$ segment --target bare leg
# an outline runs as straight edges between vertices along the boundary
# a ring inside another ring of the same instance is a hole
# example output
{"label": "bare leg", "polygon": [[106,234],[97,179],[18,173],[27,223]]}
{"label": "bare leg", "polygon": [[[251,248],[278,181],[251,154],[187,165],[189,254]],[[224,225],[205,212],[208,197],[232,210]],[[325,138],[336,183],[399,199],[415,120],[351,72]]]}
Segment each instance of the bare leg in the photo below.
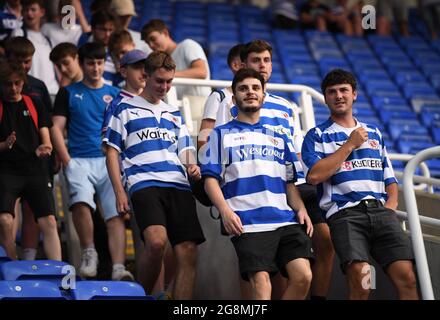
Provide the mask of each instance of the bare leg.
{"label": "bare leg", "polygon": [[195,243],[190,241],[186,241],[175,245],[174,249],[175,255],[177,262],[177,269],[175,282],[173,291],[173,295],[174,299],[178,300],[185,299],[191,299],[193,298],[195,279],[196,274],[197,252],[197,247]]}
{"label": "bare leg", "polygon": [[[24,252],[26,250],[31,251],[31,250],[36,254],[38,247],[40,231],[39,227],[35,220],[33,213],[26,200],[22,204],[22,210],[23,214],[22,221],[22,238],[21,245]],[[34,260],[36,257],[26,257],[24,254],[23,259],[27,259]]]}
{"label": "bare leg", "polygon": [[143,232],[145,242],[144,245],[144,249],[140,256],[138,275],[139,282],[142,284],[147,294],[151,293],[161,271],[165,248],[168,241],[165,227],[160,225],[154,225],[146,228]]}
{"label": "bare leg", "polygon": [[110,219],[106,221],[107,232],[108,236],[108,244],[111,257],[113,265],[116,264],[124,264],[125,262],[126,237],[125,230],[125,226],[124,222],[122,218],[118,216]]}
{"label": "bare leg", "polygon": [[43,245],[46,256],[48,259],[61,261],[62,257],[60,239],[58,233],[56,219],[52,214],[48,216],[42,217],[38,219],[38,224],[43,234]]}
{"label": "bare leg", "polygon": [[370,289],[369,282],[367,277],[371,276],[372,274],[370,269],[370,265],[366,262],[354,262],[347,266],[346,274],[348,283],[349,291],[349,300],[367,300],[370,293]]}
{"label": "bare leg", "polygon": [[260,271],[252,274],[249,276],[252,289],[253,293],[253,299],[256,300],[270,300],[271,298],[271,289],[272,291],[271,283],[269,275],[269,273],[264,271]]}
{"label": "bare leg", "polygon": [[334,249],[331,240],[329,226],[325,223],[314,224],[314,232],[312,238],[316,259],[312,269],[313,277],[311,288],[311,296],[326,297],[328,293],[332,276],[333,263],[334,257]]}
{"label": "bare leg", "polygon": [[419,300],[417,289],[416,279],[413,268],[412,262],[408,260],[400,260],[392,263],[387,267],[387,272],[392,282],[397,290],[398,294],[400,300]]}
{"label": "bare leg", "polygon": [[282,298],[284,300],[304,300],[307,296],[310,286],[312,279],[312,274],[309,260],[302,258],[298,258],[287,263],[286,268],[289,277],[287,289],[286,289]]}
{"label": "bare leg", "polygon": [[0,243],[4,248],[8,257],[15,260],[17,257],[15,243],[15,238],[13,237],[14,231],[13,233],[14,227],[14,217],[10,213],[4,212],[0,214]]}
{"label": "bare leg", "polygon": [[93,232],[93,222],[91,210],[89,206],[83,203],[76,203],[72,208],[72,216],[75,228],[79,238],[80,244],[83,249],[88,248],[94,245]]}

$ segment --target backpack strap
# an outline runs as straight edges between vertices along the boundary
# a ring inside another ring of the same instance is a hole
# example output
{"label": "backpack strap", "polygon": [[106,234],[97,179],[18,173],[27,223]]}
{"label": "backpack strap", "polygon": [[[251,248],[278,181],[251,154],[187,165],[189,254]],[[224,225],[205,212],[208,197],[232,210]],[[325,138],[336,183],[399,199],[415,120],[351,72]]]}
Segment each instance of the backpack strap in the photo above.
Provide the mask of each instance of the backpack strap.
{"label": "backpack strap", "polygon": [[221,90],[219,90],[214,88],[213,90],[212,88],[212,93],[216,92],[217,93],[220,95],[220,102],[222,102],[223,101],[225,97],[225,93]]}
{"label": "backpack strap", "polygon": [[30,114],[35,126],[38,132],[39,127],[38,126],[38,114],[34,104],[33,103],[32,99],[28,96],[26,95],[22,95],[23,99],[28,110]]}

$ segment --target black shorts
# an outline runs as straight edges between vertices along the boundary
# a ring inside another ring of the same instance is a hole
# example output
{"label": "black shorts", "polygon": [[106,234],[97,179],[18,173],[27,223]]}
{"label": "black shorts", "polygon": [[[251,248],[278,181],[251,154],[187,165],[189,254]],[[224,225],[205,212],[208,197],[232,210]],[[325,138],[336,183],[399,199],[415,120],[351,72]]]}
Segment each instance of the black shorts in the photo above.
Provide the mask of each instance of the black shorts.
{"label": "black shorts", "polygon": [[317,195],[317,191],[316,186],[311,185],[306,183],[302,183],[304,184],[296,185],[300,193],[301,198],[305,205],[308,214],[310,218],[313,225],[326,222],[325,218],[325,214],[319,206],[319,203]]}
{"label": "black shorts", "polygon": [[307,236],[304,225],[295,224],[279,228],[273,231],[245,233],[237,237],[232,237],[231,240],[234,245],[239,261],[239,267],[241,276],[244,280],[249,281],[249,273],[264,271],[268,272],[273,277],[279,270],[284,277],[288,277],[285,267],[288,262],[299,258],[314,259],[311,239]]}
{"label": "black shorts", "polygon": [[48,176],[24,176],[4,174],[0,174],[0,212],[7,212],[14,216],[15,204],[17,198],[27,201],[33,213],[36,221],[39,218],[51,215],[55,215],[55,209],[54,200],[52,192],[52,185]]}
{"label": "black shorts", "polygon": [[399,221],[394,211],[384,207],[380,202],[370,201],[366,204],[362,202],[357,206],[342,210],[332,215],[327,221],[330,229],[332,241],[336,252],[341,262],[341,267],[344,274],[347,265],[354,261],[365,262],[371,263],[372,258],[376,260],[386,272],[387,266],[391,263],[400,260],[410,260],[414,261],[414,257],[410,240],[402,229]]}
{"label": "black shorts", "polygon": [[148,227],[152,225],[163,225],[167,230],[167,234],[170,242],[173,246],[186,241],[191,241],[199,244],[205,241],[205,239],[197,214],[195,201],[190,191],[186,191],[173,188],[159,187],[147,187],[137,191],[131,196],[131,200],[136,220],[143,240],[143,231]]}

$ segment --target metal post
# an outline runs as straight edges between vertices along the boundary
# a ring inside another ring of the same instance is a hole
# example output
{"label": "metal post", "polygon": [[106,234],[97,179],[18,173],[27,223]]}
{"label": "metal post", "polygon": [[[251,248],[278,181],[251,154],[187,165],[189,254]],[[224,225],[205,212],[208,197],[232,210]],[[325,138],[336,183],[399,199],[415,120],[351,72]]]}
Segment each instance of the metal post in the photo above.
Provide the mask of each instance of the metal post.
{"label": "metal post", "polygon": [[408,220],[411,233],[411,240],[413,245],[415,257],[417,265],[417,271],[419,278],[421,288],[422,298],[425,300],[434,300],[434,296],[432,286],[423,238],[416,198],[414,190],[413,178],[417,165],[427,159],[440,155],[440,147],[434,147],[422,151],[415,155],[413,159],[408,162],[404,170],[403,185],[404,198],[408,215]]}

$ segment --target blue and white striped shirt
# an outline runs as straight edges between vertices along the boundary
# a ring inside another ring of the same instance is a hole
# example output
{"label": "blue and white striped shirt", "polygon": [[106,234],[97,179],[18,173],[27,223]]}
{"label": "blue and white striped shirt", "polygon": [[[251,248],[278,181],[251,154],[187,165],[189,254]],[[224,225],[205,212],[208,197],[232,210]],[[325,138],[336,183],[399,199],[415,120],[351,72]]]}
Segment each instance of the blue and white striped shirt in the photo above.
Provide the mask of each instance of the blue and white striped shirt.
{"label": "blue and white striped shirt", "polygon": [[119,151],[122,160],[122,164],[127,180],[130,196],[136,191],[148,187],[169,187],[184,190],[190,190],[186,169],[179,159],[179,155],[186,150],[195,150],[193,143],[182,117],[177,107],[171,106],[162,101],[158,105],[153,105],[139,95],[131,98],[123,98],[111,118],[105,136],[104,142]]}
{"label": "blue and white striped shirt", "polygon": [[[284,135],[291,140],[294,146],[295,154],[300,152],[303,139],[301,130],[296,118],[299,114],[293,110],[294,106],[287,100],[281,97],[267,93],[266,92],[262,109],[260,111],[260,123],[267,128]],[[302,163],[298,160],[294,163],[297,174],[298,180],[296,184],[300,184],[305,183],[305,178]],[[238,114],[237,106],[233,105],[230,110],[231,117],[235,119]]]}
{"label": "blue and white striped shirt", "polygon": [[227,204],[240,218],[245,232],[257,232],[270,231],[286,225],[297,223],[296,214],[288,204],[286,194],[287,182],[296,182],[296,173],[293,169],[292,163],[297,159],[291,141],[287,139],[285,135],[278,134],[258,123],[253,125],[241,122],[237,120],[233,120],[227,124],[214,128],[208,139],[207,147],[201,158],[201,168],[203,176],[210,176],[218,179]]}
{"label": "blue and white striped shirt", "polygon": [[362,126],[368,133],[368,140],[350,154],[346,160],[331,178],[318,185],[318,196],[320,200],[320,206],[326,213],[327,219],[333,214],[343,209],[355,206],[365,199],[376,199],[384,203],[387,198],[385,187],[390,184],[397,183],[386,149],[381,133],[376,127],[356,121],[357,125],[352,128],[345,128],[329,119],[323,123],[312,129],[306,134],[302,148],[302,158],[307,168],[311,168],[320,160],[329,156],[337,151],[348,139],[352,131]]}

